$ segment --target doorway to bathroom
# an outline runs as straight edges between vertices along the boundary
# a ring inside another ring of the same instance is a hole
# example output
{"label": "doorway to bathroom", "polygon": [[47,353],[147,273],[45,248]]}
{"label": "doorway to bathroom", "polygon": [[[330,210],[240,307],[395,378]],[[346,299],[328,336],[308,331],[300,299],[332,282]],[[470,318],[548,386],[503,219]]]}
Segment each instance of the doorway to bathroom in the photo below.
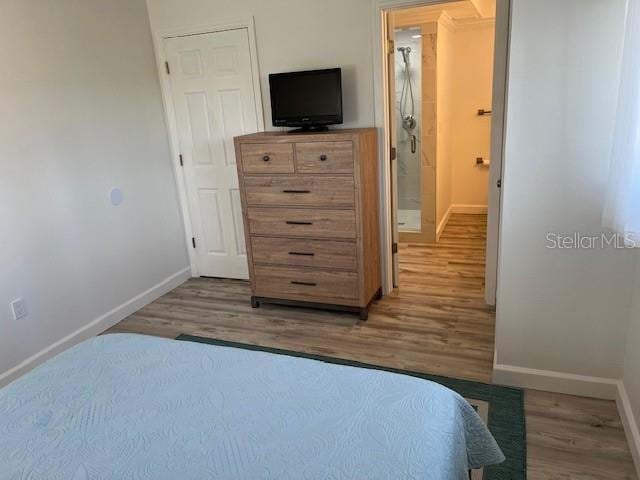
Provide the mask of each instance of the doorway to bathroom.
{"label": "doorway to bathroom", "polygon": [[[508,31],[508,0],[489,0],[466,0],[439,3],[427,2],[413,6],[383,11],[383,29],[386,70],[386,135],[391,151],[390,194],[394,286],[405,286],[423,278],[426,289],[434,287],[434,295],[453,295],[463,291],[493,305],[495,297],[495,277],[499,215],[499,185],[502,150],[502,129],[504,109],[506,54]],[[493,202],[493,215],[488,229],[488,216]],[[496,13],[501,20],[496,30]],[[492,121],[497,106],[497,123]],[[493,156],[499,165],[491,166]]]}

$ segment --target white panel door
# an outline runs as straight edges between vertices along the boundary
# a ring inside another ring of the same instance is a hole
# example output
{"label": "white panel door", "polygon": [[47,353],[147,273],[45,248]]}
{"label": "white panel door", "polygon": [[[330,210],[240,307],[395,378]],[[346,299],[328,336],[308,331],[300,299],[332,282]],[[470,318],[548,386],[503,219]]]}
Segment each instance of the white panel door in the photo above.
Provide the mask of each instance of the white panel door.
{"label": "white panel door", "polygon": [[170,70],[170,79],[180,145],[184,169],[191,221],[194,234],[198,273],[203,276],[248,279],[248,269],[233,138],[239,135],[256,132],[258,128],[257,112],[250,55],[248,31],[244,28],[226,31],[165,39],[165,48]]}

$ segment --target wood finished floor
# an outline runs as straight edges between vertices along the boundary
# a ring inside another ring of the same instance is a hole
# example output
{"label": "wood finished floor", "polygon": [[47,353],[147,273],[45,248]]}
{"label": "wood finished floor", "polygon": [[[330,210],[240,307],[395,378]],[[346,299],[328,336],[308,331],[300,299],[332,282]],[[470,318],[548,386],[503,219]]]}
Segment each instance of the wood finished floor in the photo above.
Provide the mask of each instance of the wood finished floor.
{"label": "wood finished floor", "polygon": [[[485,305],[483,299],[486,216],[454,214],[437,245],[401,244],[400,249],[400,288],[373,305],[367,322],[359,322],[356,315],[265,305],[258,309],[251,309],[249,285],[242,281],[198,278],[191,280],[142,309],[112,328],[108,332],[133,332],[172,338],[183,333],[338,357],[386,366],[485,382],[491,382],[494,341],[494,311]],[[637,479],[620,420],[614,402],[526,390],[525,401],[527,428],[528,475],[529,480],[559,479],[564,480]]]}

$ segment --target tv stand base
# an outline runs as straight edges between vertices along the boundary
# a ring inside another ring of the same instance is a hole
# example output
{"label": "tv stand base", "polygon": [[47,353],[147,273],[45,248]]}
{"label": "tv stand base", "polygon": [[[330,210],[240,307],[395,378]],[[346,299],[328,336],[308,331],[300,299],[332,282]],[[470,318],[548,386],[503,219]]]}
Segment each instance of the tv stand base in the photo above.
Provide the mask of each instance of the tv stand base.
{"label": "tv stand base", "polygon": [[327,126],[306,126],[308,127],[303,127],[292,130],[287,132],[289,134],[301,133],[320,132],[324,132],[329,131],[329,127]]}

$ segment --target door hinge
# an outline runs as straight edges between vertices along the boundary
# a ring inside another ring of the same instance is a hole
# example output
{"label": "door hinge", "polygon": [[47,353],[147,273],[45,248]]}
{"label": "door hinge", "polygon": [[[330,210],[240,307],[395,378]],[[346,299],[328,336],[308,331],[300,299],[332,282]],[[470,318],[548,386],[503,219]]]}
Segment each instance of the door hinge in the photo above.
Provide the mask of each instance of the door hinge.
{"label": "door hinge", "polygon": [[196,242],[195,237],[192,237],[192,245],[195,250],[196,247]]}
{"label": "door hinge", "polygon": [[182,154],[179,154],[179,162],[181,167],[184,166],[183,162],[183,158]]}
{"label": "door hinge", "polygon": [[496,188],[501,188],[502,184],[502,183],[501,179],[498,179],[497,182],[496,186],[498,187]]}
{"label": "door hinge", "polygon": [[395,44],[394,40],[388,39],[387,40],[387,45],[386,43],[387,49],[387,55],[389,55],[394,54],[395,48]]}
{"label": "door hinge", "polygon": [[397,254],[398,252],[398,243],[394,243],[396,242],[392,243],[392,254]]}
{"label": "door hinge", "polygon": [[390,152],[390,160],[392,161],[396,160],[397,156],[397,152],[396,147],[391,147]]}
{"label": "door hinge", "polygon": [[167,74],[169,75],[170,73],[170,67],[168,61],[165,61],[165,69]]}

